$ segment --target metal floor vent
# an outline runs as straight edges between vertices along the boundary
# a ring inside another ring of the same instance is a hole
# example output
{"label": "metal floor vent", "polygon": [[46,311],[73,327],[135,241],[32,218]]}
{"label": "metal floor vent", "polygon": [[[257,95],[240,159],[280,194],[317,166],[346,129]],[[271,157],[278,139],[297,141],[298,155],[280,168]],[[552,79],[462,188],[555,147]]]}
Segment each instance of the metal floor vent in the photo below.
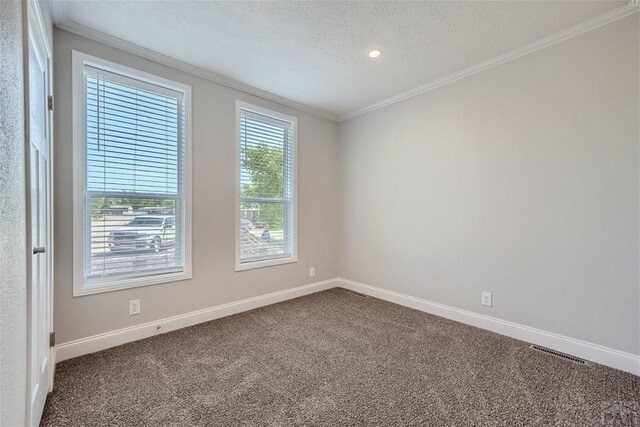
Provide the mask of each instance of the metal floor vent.
{"label": "metal floor vent", "polygon": [[368,295],[363,294],[352,290],[347,290],[348,293],[364,298],[368,298]]}
{"label": "metal floor vent", "polygon": [[558,357],[578,363],[583,365],[587,365],[589,364],[586,360],[573,356],[566,354],[544,347],[536,345],[530,345],[529,347],[536,350]]}

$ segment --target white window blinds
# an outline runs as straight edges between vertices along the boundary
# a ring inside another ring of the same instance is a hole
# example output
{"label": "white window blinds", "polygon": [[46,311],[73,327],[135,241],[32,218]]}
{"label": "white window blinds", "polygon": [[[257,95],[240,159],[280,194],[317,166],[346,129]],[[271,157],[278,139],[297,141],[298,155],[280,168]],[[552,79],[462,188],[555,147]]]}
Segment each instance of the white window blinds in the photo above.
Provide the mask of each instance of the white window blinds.
{"label": "white window blinds", "polygon": [[294,250],[294,171],[295,123],[278,117],[276,112],[273,116],[242,107],[239,112],[240,176],[239,260],[241,264],[259,261],[294,257]]}
{"label": "white window blinds", "polygon": [[185,108],[184,93],[123,75],[84,65],[84,173],[84,276],[87,283],[101,283],[111,280],[177,272],[184,270],[185,246]]}

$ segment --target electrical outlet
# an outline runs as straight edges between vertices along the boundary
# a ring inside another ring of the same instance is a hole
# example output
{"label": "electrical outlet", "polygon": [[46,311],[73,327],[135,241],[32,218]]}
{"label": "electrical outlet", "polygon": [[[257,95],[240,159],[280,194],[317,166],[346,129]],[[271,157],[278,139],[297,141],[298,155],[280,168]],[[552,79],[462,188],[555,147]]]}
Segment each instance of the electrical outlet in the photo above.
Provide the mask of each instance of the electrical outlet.
{"label": "electrical outlet", "polygon": [[481,295],[481,303],[482,305],[491,307],[492,305],[492,294],[487,292],[482,292]]}
{"label": "electrical outlet", "polygon": [[309,271],[309,277],[315,277],[315,268],[313,267],[311,267]]}
{"label": "electrical outlet", "polygon": [[141,313],[141,306],[140,301],[138,298],[137,300],[133,300],[129,301],[129,316],[139,314]]}

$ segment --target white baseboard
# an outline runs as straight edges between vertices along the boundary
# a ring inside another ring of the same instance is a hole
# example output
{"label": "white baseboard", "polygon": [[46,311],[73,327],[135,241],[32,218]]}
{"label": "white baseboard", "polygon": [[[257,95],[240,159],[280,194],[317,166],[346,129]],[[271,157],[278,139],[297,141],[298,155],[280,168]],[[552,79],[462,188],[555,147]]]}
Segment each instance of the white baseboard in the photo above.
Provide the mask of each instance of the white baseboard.
{"label": "white baseboard", "polygon": [[565,353],[577,356],[590,361],[632,373],[640,376],[640,356],[534,328],[476,313],[441,304],[391,291],[342,278],[338,278],[339,285],[345,288],[401,305],[449,319],[484,329],[520,340],[550,348]]}
{"label": "white baseboard", "polygon": [[57,345],[52,353],[55,359],[54,363],[175,330],[272,304],[329,289],[338,286],[408,307],[514,338],[546,347],[631,373],[640,376],[640,356],[534,328],[410,296],[342,278],[337,278],[246,299],[130,327],[104,333],[64,343]]}
{"label": "white baseboard", "polygon": [[65,360],[160,334],[261,307],[306,295],[329,289],[337,286],[337,279],[327,280],[229,303],[200,310],[100,334],[56,345],[56,363]]}

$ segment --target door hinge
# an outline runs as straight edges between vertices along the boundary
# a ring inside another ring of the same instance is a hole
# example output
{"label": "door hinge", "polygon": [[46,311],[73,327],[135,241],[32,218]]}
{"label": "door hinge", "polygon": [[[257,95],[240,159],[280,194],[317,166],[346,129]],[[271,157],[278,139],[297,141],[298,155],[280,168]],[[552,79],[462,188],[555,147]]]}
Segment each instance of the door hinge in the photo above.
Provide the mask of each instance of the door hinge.
{"label": "door hinge", "polygon": [[49,97],[48,95],[48,109],[49,111],[53,111],[54,109],[54,98],[51,94]]}
{"label": "door hinge", "polygon": [[51,332],[50,335],[49,343],[50,347],[54,347],[55,345],[55,332]]}

